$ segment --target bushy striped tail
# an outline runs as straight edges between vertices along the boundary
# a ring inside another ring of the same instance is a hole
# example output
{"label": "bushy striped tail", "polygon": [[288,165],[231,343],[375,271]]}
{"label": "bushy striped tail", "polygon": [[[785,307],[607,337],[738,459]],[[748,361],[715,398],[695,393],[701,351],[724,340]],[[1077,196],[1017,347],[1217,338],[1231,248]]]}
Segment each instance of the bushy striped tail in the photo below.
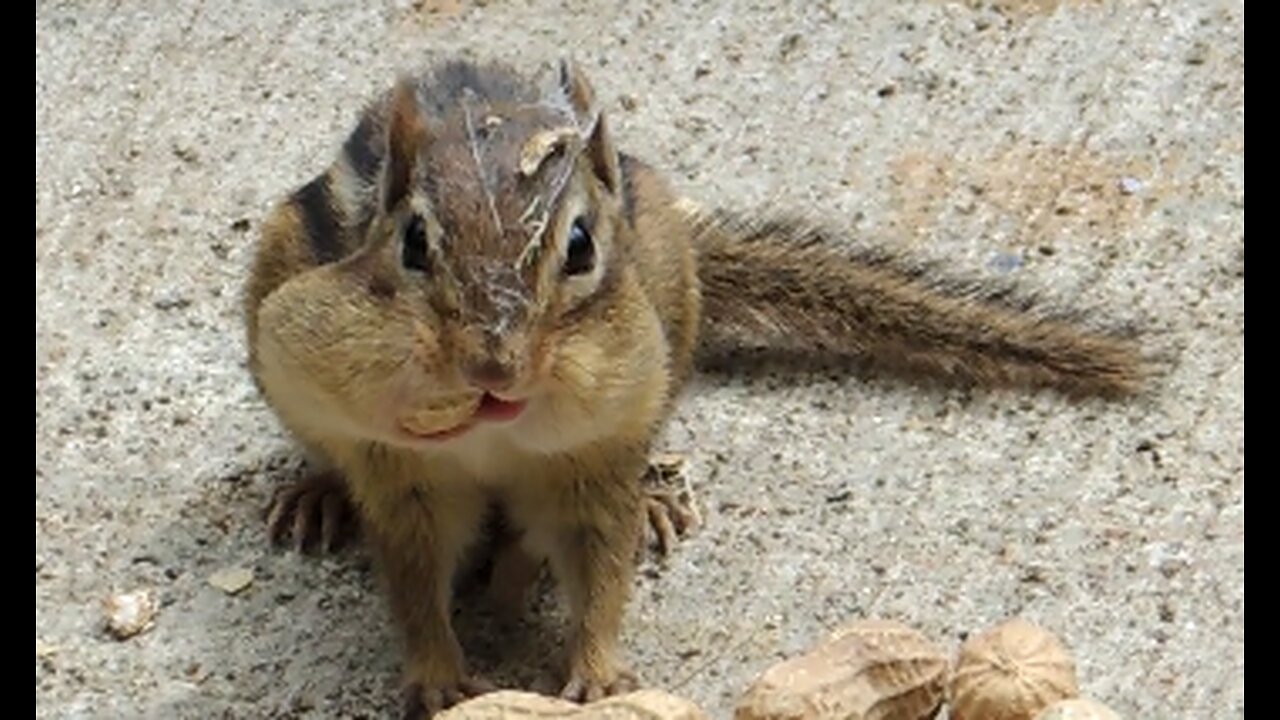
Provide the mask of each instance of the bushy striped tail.
{"label": "bushy striped tail", "polygon": [[936,269],[909,263],[880,252],[847,249],[819,230],[797,223],[755,221],[723,213],[696,214],[699,229],[696,237],[704,302],[704,340],[711,348],[742,347],[864,358],[888,370],[990,386],[1052,388],[1071,396],[1125,396],[1137,392],[1144,377],[1144,360],[1130,334],[1095,331],[1064,316],[1048,314],[1029,299],[1016,298],[1012,293],[942,278]]}

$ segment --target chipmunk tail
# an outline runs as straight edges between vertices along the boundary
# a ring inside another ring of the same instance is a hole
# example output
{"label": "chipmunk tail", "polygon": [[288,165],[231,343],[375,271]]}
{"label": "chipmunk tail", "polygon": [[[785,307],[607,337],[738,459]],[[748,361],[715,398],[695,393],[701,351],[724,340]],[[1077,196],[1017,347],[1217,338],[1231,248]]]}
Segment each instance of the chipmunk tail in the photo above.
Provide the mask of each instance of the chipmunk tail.
{"label": "chipmunk tail", "polygon": [[880,369],[990,387],[1051,388],[1073,397],[1098,396],[1112,398],[1133,395],[1141,389],[1147,371],[1132,331],[1091,329],[1087,322],[1068,313],[1048,311],[1033,298],[1014,294],[1010,288],[949,278],[936,267],[906,261],[880,250],[856,250],[819,229],[799,222],[759,220],[720,212],[706,213],[685,208],[697,220],[696,244],[700,258],[699,278],[703,288],[703,355],[752,349],[802,355],[859,357]]}

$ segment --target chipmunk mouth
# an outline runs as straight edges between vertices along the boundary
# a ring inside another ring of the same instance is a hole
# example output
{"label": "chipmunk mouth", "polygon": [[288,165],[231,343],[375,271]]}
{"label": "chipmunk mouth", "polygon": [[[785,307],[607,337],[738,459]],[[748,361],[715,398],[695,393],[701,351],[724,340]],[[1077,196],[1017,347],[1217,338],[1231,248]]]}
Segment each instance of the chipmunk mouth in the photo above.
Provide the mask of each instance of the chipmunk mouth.
{"label": "chipmunk mouth", "polygon": [[442,429],[429,428],[418,422],[418,418],[412,415],[401,419],[399,424],[402,431],[416,440],[424,440],[434,442],[441,442],[460,437],[481,423],[502,423],[514,420],[522,414],[528,404],[527,400],[507,400],[486,392],[479,399],[461,421]]}
{"label": "chipmunk mouth", "polygon": [[494,422],[504,422],[513,420],[521,414],[527,405],[527,400],[505,400],[487,392],[482,396],[480,404],[473,417],[479,419]]}

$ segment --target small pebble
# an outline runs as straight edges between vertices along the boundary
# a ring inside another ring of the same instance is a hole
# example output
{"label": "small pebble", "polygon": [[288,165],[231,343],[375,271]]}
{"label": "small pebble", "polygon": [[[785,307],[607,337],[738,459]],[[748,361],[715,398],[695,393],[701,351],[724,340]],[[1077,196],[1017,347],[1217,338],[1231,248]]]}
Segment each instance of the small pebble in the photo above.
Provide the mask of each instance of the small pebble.
{"label": "small pebble", "polygon": [[124,640],[149,630],[154,624],[154,619],[159,607],[154,593],[149,590],[138,590],[132,592],[114,595],[108,598],[104,604],[104,609],[107,629],[116,639]]}
{"label": "small pebble", "polygon": [[208,579],[209,584],[229,595],[235,595],[246,589],[253,583],[254,575],[252,570],[239,567],[228,567],[213,573]]}

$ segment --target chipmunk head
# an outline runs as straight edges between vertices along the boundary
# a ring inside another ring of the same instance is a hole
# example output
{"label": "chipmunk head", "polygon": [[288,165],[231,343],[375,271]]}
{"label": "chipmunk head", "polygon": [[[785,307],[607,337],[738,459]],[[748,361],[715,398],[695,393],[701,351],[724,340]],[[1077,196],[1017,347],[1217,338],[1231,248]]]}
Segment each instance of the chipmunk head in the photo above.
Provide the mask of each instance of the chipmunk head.
{"label": "chipmunk head", "polygon": [[382,115],[383,151],[364,248],[329,271],[330,281],[346,283],[345,320],[328,322],[324,346],[333,370],[308,369],[332,376],[316,383],[356,424],[377,426],[394,440],[427,445],[458,440],[477,431],[510,433],[515,441],[547,449],[582,440],[595,429],[607,433],[610,413],[624,411],[635,373],[628,363],[662,364],[632,334],[656,332],[656,322],[634,296],[638,294],[626,260],[629,228],[621,210],[623,190],[618,156],[587,80],[573,64],[561,63],[552,90],[542,93],[508,70],[454,63],[421,80],[400,80]]}

